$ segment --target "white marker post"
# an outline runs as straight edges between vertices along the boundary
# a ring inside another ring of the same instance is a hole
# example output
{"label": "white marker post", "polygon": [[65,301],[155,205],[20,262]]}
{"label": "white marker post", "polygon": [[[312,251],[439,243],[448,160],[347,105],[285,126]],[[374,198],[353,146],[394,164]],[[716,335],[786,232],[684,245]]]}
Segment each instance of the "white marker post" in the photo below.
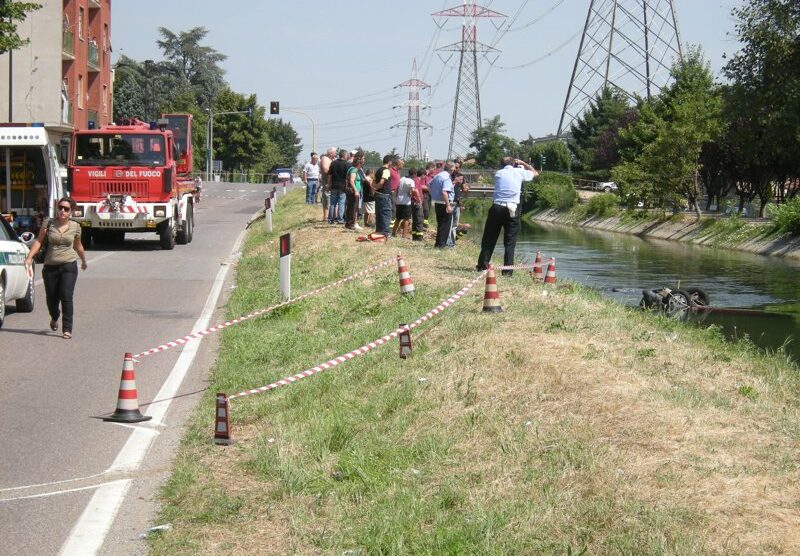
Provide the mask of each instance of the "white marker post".
{"label": "white marker post", "polygon": [[265,224],[267,233],[272,233],[273,229],[272,210],[272,199],[268,196],[265,200]]}
{"label": "white marker post", "polygon": [[287,301],[291,299],[290,292],[291,253],[290,242],[290,233],[280,236],[280,265],[279,269],[280,281],[280,289],[282,300]]}

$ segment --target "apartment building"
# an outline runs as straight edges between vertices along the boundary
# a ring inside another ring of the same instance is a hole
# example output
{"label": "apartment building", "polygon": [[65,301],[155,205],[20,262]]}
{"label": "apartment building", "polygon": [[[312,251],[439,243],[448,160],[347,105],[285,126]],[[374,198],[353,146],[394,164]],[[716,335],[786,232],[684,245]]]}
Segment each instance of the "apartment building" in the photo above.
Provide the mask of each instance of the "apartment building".
{"label": "apartment building", "polygon": [[[0,148],[0,157],[0,211],[24,215],[47,211],[48,199],[56,189],[52,175],[54,167],[60,167],[59,173],[64,174],[65,154],[72,130],[104,125],[112,120],[113,94],[111,60],[111,0],[38,0],[42,5],[41,9],[29,12],[25,20],[18,23],[17,30],[20,36],[30,41],[25,47],[0,55]],[[8,124],[43,126],[46,131],[46,145],[41,145],[43,134],[40,129],[22,135],[2,132]]]}

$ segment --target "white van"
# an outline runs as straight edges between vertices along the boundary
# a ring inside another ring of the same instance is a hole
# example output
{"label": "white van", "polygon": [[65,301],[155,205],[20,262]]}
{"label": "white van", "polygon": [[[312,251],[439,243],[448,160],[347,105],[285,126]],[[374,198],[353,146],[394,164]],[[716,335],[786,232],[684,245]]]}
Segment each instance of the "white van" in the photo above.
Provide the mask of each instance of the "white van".
{"label": "white van", "polygon": [[47,130],[43,126],[12,124],[0,124],[0,213],[4,214],[18,235],[28,231],[36,233],[43,219],[52,216],[55,203],[64,195],[62,176],[62,167],[59,163],[57,148],[51,143]]}

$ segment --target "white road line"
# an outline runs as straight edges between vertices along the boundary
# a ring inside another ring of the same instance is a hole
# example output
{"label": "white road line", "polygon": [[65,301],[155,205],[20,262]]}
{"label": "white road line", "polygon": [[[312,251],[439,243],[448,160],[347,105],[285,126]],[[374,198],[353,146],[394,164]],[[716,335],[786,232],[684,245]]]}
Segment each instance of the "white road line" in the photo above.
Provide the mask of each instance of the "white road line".
{"label": "white road line", "polygon": [[132,479],[119,479],[121,480],[112,481],[105,483],[74,488],[32,495],[28,495],[5,499],[0,500],[0,503],[7,502],[40,498],[70,493],[104,487],[122,482],[130,482]]}
{"label": "white road line", "polygon": [[[131,484],[131,479],[120,483],[113,483],[100,487],[94,494],[59,551],[61,556],[86,556],[96,554],[101,548]],[[197,352],[200,341],[186,345],[155,399],[165,401],[150,404],[145,413],[153,418],[153,424],[161,423]],[[137,428],[117,455],[110,469],[116,471],[136,471],[141,464],[155,437],[151,430]],[[207,328],[223,286],[226,275],[232,265],[226,263],[219,270],[202,312],[194,326],[194,330],[201,330]],[[235,243],[231,252],[231,258],[238,252],[247,230],[242,230]]]}

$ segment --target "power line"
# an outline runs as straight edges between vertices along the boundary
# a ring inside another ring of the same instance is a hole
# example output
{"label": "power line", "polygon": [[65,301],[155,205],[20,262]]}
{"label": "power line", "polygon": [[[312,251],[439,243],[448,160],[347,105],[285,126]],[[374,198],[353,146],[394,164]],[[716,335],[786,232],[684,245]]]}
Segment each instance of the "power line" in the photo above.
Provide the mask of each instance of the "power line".
{"label": "power line", "polygon": [[393,88],[389,88],[382,90],[351,98],[312,105],[292,107],[294,109],[306,110],[313,109],[320,109],[326,107],[334,107],[333,105],[347,104],[352,103],[357,100],[363,99],[393,91]]}
{"label": "power line", "polygon": [[565,41],[553,49],[538,58],[522,64],[511,66],[495,66],[499,69],[505,70],[510,69],[518,69],[527,67],[533,65],[542,61],[564,48],[574,41],[577,37],[581,35],[583,31],[580,29]]}

